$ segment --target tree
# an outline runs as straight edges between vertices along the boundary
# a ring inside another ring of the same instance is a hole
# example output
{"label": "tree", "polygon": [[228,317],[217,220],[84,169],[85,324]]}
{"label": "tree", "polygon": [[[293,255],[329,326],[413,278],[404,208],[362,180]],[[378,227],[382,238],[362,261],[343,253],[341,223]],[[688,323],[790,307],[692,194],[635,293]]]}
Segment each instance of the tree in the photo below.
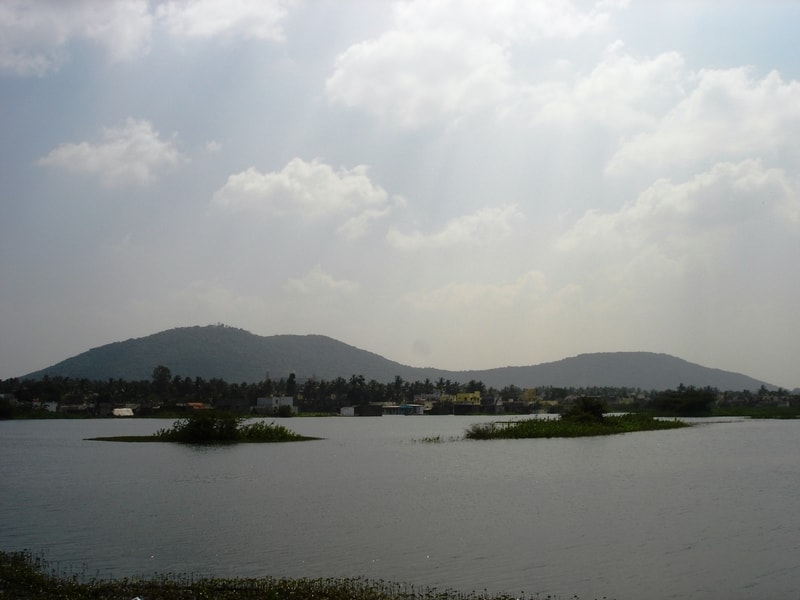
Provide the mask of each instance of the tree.
{"label": "tree", "polygon": [[608,410],[605,404],[602,400],[592,397],[584,396],[577,399],[573,405],[564,411],[562,415],[562,419],[582,422],[602,422],[604,419],[604,413]]}
{"label": "tree", "polygon": [[154,368],[152,375],[152,385],[155,393],[162,397],[166,397],[169,391],[171,378],[171,372],[169,368],[163,365],[159,365]]}
{"label": "tree", "polygon": [[653,395],[652,406],[658,413],[673,416],[707,416],[711,414],[713,404],[716,399],[716,393],[714,389],[709,387],[699,389],[692,386],[686,387],[681,384],[677,390],[666,390]]}
{"label": "tree", "polygon": [[297,386],[295,372],[291,372],[286,382],[286,396],[295,397],[296,393]]}

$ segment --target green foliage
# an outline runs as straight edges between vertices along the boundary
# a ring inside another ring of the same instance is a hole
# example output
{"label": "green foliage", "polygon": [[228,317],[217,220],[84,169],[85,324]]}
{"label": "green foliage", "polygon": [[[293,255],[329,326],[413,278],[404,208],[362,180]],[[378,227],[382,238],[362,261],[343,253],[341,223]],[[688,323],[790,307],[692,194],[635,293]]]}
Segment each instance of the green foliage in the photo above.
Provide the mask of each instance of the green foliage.
{"label": "green foliage", "polygon": [[278,407],[276,416],[282,418],[288,418],[293,416],[294,414],[292,407],[287,405],[283,405]]}
{"label": "green foliage", "polygon": [[600,423],[604,421],[604,413],[608,411],[606,404],[600,400],[592,397],[583,396],[577,399],[573,405],[562,413],[562,420],[584,423]]}
{"label": "green foliage", "polygon": [[636,414],[628,414],[619,416],[607,416],[599,420],[583,420],[579,418],[529,419],[505,423],[484,423],[472,425],[465,433],[465,438],[477,440],[500,439],[514,439],[595,436],[686,427],[686,423],[675,420],[670,421],[658,420],[646,415]]}
{"label": "green foliage", "polygon": [[127,600],[136,597],[157,600],[302,600],[313,598],[317,600],[511,600],[515,597],[506,594],[464,593],[448,589],[443,591],[401,583],[368,580],[364,578],[293,579],[287,578],[199,578],[175,575],[113,580],[86,579],[78,576],[68,577],[55,572],[48,572],[48,564],[26,552],[0,552],[0,598],[19,600]]}
{"label": "green foliage", "polygon": [[260,421],[258,422],[241,426],[237,432],[238,436],[236,441],[243,442],[275,442],[298,441],[313,439],[308,437],[302,436],[292,431],[281,425]]}
{"label": "green foliage", "polygon": [[245,424],[243,419],[229,414],[210,411],[199,411],[186,418],[176,421],[171,428],[158,430],[153,436],[127,436],[90,438],[95,441],[140,442],[171,442],[191,444],[268,443],[312,440],[317,438],[300,435],[280,425],[258,421],[254,423]]}
{"label": "green foliage", "polygon": [[10,419],[13,415],[13,409],[10,400],[6,398],[0,398],[0,419]]}
{"label": "green foliage", "polygon": [[675,390],[666,390],[655,394],[652,398],[651,405],[656,414],[672,416],[700,417],[712,415],[712,408],[716,398],[716,392],[710,387],[699,389],[693,386],[685,387],[681,385]]}
{"label": "green foliage", "polygon": [[204,443],[227,443],[237,441],[239,425],[242,419],[229,415],[207,411],[198,411],[187,418],[176,421],[171,429],[162,429],[156,432],[155,437],[162,441],[199,444]]}

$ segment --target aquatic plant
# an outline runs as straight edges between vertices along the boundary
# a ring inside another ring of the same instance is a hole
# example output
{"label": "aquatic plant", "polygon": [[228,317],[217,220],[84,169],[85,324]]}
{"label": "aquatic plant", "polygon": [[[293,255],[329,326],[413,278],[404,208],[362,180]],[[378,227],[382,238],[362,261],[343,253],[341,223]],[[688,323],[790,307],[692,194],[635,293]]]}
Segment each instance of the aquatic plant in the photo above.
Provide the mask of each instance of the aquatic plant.
{"label": "aquatic plant", "polygon": [[211,411],[198,411],[188,417],[175,421],[171,428],[158,430],[155,434],[148,436],[123,436],[90,438],[95,441],[152,442],[171,442],[192,444],[266,443],[300,441],[319,439],[298,434],[281,425],[261,421],[253,423],[245,423],[243,418],[228,414]]}
{"label": "aquatic plant", "polygon": [[601,419],[586,420],[582,418],[534,419],[506,422],[494,422],[474,424],[465,432],[465,438],[474,440],[501,439],[548,438],[559,437],[578,437],[608,435],[644,431],[660,430],[687,427],[686,423],[676,420],[660,420],[644,414],[633,414],[605,416]]}

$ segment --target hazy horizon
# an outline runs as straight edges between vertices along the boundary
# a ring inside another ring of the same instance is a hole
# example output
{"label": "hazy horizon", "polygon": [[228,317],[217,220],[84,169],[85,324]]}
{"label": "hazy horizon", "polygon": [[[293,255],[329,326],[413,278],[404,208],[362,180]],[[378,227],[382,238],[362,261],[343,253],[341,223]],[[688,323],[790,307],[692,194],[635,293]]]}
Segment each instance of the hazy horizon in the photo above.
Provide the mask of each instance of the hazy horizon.
{"label": "hazy horizon", "polygon": [[790,389],[798,387],[800,281],[794,267],[800,248],[800,51],[800,3],[774,1],[653,3],[619,0],[334,2],[302,0],[242,0],[236,3],[175,0],[44,1],[0,3],[0,243],[0,378],[20,376],[105,344],[184,326],[226,323],[259,335],[322,334],[406,365],[461,371],[550,362],[587,352],[645,351],[669,354],[704,366],[737,372]]}

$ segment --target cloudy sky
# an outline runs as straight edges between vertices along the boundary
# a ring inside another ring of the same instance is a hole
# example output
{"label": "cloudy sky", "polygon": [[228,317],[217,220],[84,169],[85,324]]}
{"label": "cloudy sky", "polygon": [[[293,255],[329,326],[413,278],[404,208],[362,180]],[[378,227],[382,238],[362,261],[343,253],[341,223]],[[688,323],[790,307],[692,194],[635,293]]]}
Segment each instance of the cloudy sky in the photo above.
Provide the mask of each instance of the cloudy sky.
{"label": "cloudy sky", "polygon": [[787,1],[467,0],[196,0],[4,0],[0,10],[0,378],[22,375],[97,346],[180,326],[225,323],[260,335],[318,333],[407,364],[460,370],[541,363],[587,352],[641,350],[667,353],[708,366],[737,371],[786,387],[800,387],[800,2]]}

